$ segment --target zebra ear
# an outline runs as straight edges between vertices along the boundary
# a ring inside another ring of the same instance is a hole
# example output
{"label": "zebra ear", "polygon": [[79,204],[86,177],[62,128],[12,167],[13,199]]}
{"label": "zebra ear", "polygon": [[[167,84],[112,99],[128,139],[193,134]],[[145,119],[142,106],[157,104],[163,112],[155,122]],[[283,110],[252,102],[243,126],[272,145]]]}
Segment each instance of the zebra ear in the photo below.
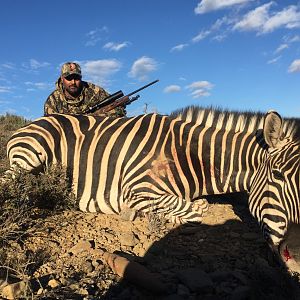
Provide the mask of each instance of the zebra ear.
{"label": "zebra ear", "polygon": [[269,111],[265,116],[263,130],[264,138],[269,147],[274,148],[280,148],[285,144],[285,140],[283,138],[283,132],[282,128],[283,122],[281,116],[275,111]]}

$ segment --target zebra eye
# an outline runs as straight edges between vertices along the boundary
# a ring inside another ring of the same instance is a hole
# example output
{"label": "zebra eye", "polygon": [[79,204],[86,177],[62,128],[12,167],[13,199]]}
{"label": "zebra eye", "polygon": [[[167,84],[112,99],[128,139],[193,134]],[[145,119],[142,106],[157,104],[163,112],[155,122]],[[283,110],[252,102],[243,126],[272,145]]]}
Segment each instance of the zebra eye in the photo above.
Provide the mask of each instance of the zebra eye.
{"label": "zebra eye", "polygon": [[280,180],[284,180],[284,175],[278,170],[273,170],[272,173],[275,179]]}

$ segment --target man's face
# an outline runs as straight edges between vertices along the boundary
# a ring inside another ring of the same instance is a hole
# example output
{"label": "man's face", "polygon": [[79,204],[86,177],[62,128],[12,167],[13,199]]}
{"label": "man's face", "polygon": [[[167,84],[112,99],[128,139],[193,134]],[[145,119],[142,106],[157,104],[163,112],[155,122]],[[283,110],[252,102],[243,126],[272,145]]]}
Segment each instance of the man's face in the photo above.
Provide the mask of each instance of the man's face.
{"label": "man's face", "polygon": [[71,95],[75,97],[79,95],[81,91],[81,76],[76,74],[73,74],[65,77],[61,77],[63,85],[66,91]]}

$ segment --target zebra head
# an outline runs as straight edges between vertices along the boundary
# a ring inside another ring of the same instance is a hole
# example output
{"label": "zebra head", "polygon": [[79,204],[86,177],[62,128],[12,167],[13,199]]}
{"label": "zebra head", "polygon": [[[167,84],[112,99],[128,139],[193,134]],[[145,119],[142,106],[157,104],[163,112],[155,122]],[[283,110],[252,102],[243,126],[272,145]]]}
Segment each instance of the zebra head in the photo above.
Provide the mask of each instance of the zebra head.
{"label": "zebra head", "polygon": [[259,222],[265,238],[268,242],[272,249],[279,257],[281,261],[288,267],[289,271],[300,273],[300,197],[300,143],[293,133],[295,124],[284,122],[278,113],[271,111],[265,115],[263,130],[263,135],[267,148],[263,161],[259,166],[252,182],[249,197],[249,207],[252,214]]}

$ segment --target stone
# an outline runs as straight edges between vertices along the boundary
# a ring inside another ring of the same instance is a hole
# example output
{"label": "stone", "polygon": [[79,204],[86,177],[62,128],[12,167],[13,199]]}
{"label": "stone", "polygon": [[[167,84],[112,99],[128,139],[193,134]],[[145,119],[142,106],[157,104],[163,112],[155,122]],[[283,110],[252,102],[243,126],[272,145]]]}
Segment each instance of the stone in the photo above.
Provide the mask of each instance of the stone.
{"label": "stone", "polygon": [[71,248],[69,252],[70,252],[75,255],[76,255],[84,251],[90,251],[91,249],[91,243],[89,241],[85,240],[80,240],[76,245]]}
{"label": "stone", "polygon": [[51,288],[55,288],[59,286],[60,284],[57,280],[53,279],[52,279],[50,280],[49,280],[48,284]]}
{"label": "stone", "polygon": [[27,285],[28,283],[24,281],[21,281],[7,285],[2,289],[1,294],[4,299],[14,299],[18,298],[26,293]]}
{"label": "stone", "polygon": [[122,246],[127,246],[132,247],[136,245],[138,241],[133,232],[123,232],[119,234],[119,241]]}
{"label": "stone", "polygon": [[190,268],[188,269],[182,270],[177,273],[177,275],[181,282],[185,285],[193,292],[209,292],[213,290],[213,283],[210,277],[207,273],[200,269],[194,268]]}

